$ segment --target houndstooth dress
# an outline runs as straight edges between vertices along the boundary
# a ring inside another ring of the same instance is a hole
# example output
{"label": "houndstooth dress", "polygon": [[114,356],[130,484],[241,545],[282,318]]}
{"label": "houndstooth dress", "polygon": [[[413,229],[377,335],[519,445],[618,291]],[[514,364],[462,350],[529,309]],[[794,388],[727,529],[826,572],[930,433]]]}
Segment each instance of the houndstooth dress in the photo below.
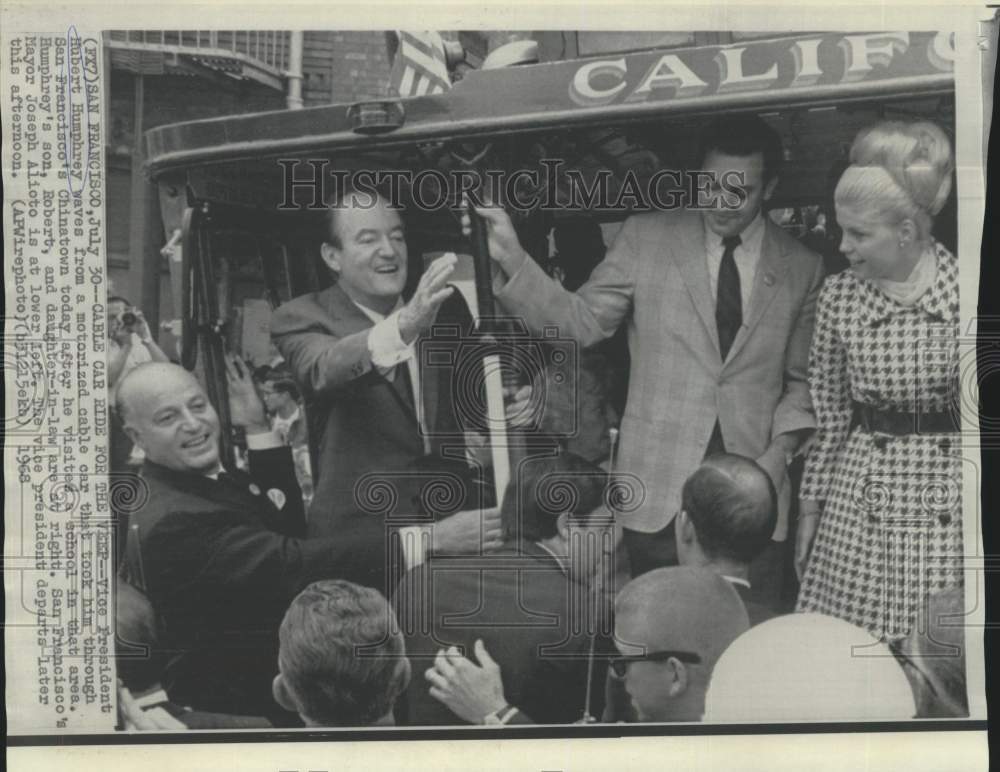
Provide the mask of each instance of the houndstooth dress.
{"label": "houndstooth dress", "polygon": [[836,616],[871,631],[877,638],[894,639],[904,636],[914,624],[925,595],[962,582],[962,515],[960,442],[957,433],[887,435],[852,426],[852,400],[883,410],[918,413],[952,410],[958,384],[959,301],[956,257],[935,243],[937,274],[934,284],[912,307],[901,306],[849,270],[829,278],[821,291],[810,358],[809,381],[819,429],[808,457],[800,497],[826,502],[801,587],[797,609]]}

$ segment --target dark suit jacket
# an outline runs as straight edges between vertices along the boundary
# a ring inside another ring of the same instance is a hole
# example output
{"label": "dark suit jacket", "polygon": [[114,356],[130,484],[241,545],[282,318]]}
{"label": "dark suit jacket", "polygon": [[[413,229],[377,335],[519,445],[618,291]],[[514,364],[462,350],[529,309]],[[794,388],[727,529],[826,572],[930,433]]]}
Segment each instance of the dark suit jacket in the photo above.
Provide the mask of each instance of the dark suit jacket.
{"label": "dark suit jacket", "polygon": [[[489,654],[500,665],[505,697],[531,719],[517,718],[542,723],[572,723],[580,718],[584,707],[590,639],[583,624],[580,632],[573,633],[572,605],[582,605],[587,588],[573,582],[550,553],[535,544],[525,544],[518,548],[511,546],[490,555],[469,558],[432,560],[405,574],[393,600],[415,676],[397,708],[397,722],[410,725],[452,725],[465,723],[431,696],[423,675],[439,648],[454,645],[474,660],[473,643],[481,638]],[[598,636],[594,664],[591,713],[600,716],[603,704],[602,685],[607,664],[599,656],[609,648],[609,639]]]}
{"label": "dark suit jacket", "polygon": [[[301,296],[277,308],[271,322],[272,338],[306,396],[310,435],[315,448],[314,463],[315,490],[308,523],[309,534],[326,536],[347,533],[356,519],[386,503],[375,477],[393,487],[397,511],[417,514],[420,492],[431,476],[416,474],[425,451],[414,408],[399,384],[391,383],[374,368],[367,344],[372,322],[336,284],[324,290]],[[417,341],[425,422],[431,435],[432,465],[461,475],[466,472],[464,435],[454,407],[462,400],[454,395],[457,351],[469,340],[473,317],[457,292],[440,307],[435,329],[447,339],[434,345],[434,355],[429,354],[427,335]],[[481,483],[462,482],[469,502],[476,506]],[[471,370],[463,376],[472,384]]]}
{"label": "dark suit jacket", "polygon": [[[271,698],[271,680],[277,672],[277,629],[292,598],[311,581],[327,578],[343,578],[381,588],[385,550],[374,535],[385,533],[381,523],[369,521],[336,539],[303,540],[286,534],[303,532],[301,499],[288,447],[250,452],[251,476],[234,473],[234,482],[217,481],[201,475],[174,471],[147,461],[141,473],[149,489],[146,504],[132,515],[123,570],[125,578],[147,594],[161,622],[160,641],[170,662],[163,683],[172,700],[197,710],[269,717],[278,724],[289,722],[289,717]],[[275,487],[285,495],[285,505],[279,513],[267,495]]]}

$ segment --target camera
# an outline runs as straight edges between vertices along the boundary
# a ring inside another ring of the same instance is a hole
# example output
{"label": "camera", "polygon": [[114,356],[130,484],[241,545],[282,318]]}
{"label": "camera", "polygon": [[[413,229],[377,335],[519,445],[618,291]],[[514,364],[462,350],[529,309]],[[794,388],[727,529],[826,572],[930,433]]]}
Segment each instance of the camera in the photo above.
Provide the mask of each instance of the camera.
{"label": "camera", "polygon": [[[511,317],[500,317],[490,320],[491,335],[464,328],[461,324],[438,323],[418,343],[417,354],[420,367],[429,373],[435,370],[441,371],[443,388],[450,390],[447,398],[438,400],[439,410],[453,410],[456,425],[486,434],[491,428],[487,408],[486,390],[487,368],[499,368],[509,405],[511,394],[526,385],[532,386],[531,396],[516,416],[510,415],[505,422],[517,425],[518,434],[562,438],[576,436],[579,420],[579,402],[577,396],[579,357],[577,341],[560,336],[558,327],[545,327],[540,335],[530,335],[522,319]],[[437,434],[433,426],[427,428],[432,437]]]}
{"label": "camera", "polygon": [[131,311],[122,311],[117,317],[119,324],[124,327],[132,327],[137,323],[138,319],[137,315]]}

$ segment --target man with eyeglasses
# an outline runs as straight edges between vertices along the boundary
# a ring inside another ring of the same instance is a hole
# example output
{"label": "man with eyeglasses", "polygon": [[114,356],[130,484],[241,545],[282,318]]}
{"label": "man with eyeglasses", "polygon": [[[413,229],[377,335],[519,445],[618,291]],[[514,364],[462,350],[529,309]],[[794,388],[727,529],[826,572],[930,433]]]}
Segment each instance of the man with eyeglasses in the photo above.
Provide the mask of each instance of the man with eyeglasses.
{"label": "man with eyeglasses", "polygon": [[745,605],[728,581],[706,569],[690,567],[674,567],[654,570],[630,582],[618,597],[615,608],[615,643],[622,655],[612,660],[613,672],[622,678],[639,722],[695,722],[701,720],[708,683],[715,663],[729,645],[750,627]]}

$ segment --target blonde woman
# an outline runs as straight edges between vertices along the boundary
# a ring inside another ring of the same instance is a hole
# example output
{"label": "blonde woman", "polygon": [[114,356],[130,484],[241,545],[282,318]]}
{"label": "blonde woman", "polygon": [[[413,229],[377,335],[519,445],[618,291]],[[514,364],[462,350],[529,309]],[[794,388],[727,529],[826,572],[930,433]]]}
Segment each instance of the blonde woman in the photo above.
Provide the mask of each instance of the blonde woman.
{"label": "blonde woman", "polygon": [[802,487],[796,565],[802,580],[797,609],[837,616],[888,640],[902,637],[910,630],[928,593],[962,582],[961,466],[957,411],[953,408],[958,378],[959,303],[956,258],[930,236],[933,220],[949,196],[954,165],[950,143],[940,128],[930,123],[883,122],[859,133],[851,149],[850,162],[835,191],[836,216],[843,233],[841,248],[851,268],[828,279],[821,292],[810,358],[810,388],[819,427],[808,457]]}

